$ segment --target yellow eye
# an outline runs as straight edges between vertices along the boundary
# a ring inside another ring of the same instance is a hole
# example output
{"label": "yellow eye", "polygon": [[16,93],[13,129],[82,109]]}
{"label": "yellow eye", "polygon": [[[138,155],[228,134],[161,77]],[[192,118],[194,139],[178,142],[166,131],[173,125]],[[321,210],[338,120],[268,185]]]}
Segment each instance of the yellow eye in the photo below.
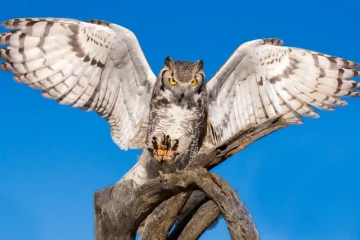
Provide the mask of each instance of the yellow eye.
{"label": "yellow eye", "polygon": [[191,81],[190,84],[191,87],[195,86],[197,84],[197,80],[195,79]]}
{"label": "yellow eye", "polygon": [[177,82],[172,78],[169,78],[169,83],[174,86],[174,84],[175,86]]}

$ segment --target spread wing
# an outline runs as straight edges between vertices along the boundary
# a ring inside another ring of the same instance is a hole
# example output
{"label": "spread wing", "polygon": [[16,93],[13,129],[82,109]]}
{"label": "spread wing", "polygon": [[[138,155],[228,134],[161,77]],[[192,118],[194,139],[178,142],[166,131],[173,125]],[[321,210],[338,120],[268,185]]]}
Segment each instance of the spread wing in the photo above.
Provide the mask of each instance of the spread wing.
{"label": "spread wing", "polygon": [[359,64],[348,60],[315,52],[302,49],[282,46],[283,42],[277,39],[264,39],[247,42],[241,45],[233,54],[208,83],[209,107],[209,130],[212,134],[212,141],[216,144],[225,140],[242,128],[249,124],[259,124],[280,113],[291,124],[302,124],[302,116],[315,118],[320,117],[312,107],[313,106],[323,110],[333,110],[338,106],[344,106],[348,104],[338,96],[356,97],[360,95],[357,91],[360,86],[358,82],[351,80],[354,76],[360,75]]}
{"label": "spread wing", "polygon": [[135,35],[127,29],[117,25],[102,21],[96,20],[85,22],[69,19],[55,19],[51,18],[41,19],[14,19],[4,22],[3,26],[13,31],[0,34],[0,44],[6,45],[0,50],[0,58],[6,60],[0,66],[2,70],[13,72],[15,80],[36,89],[41,90],[43,97],[54,99],[59,103],[68,105],[88,111],[95,111],[107,120],[110,126],[112,139],[121,149],[136,148],[142,148],[146,135],[149,107],[153,86],[157,78],[151,70],[146,60]]}

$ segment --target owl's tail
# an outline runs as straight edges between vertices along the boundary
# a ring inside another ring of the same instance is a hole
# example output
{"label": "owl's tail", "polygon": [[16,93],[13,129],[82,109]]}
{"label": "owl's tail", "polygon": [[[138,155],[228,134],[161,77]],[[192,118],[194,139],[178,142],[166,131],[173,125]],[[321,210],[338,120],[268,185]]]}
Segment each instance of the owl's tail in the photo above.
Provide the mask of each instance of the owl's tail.
{"label": "owl's tail", "polygon": [[120,180],[117,182],[119,183],[123,181],[132,180],[135,184],[137,186],[141,185],[145,183],[149,180],[147,172],[142,161],[138,161]]}

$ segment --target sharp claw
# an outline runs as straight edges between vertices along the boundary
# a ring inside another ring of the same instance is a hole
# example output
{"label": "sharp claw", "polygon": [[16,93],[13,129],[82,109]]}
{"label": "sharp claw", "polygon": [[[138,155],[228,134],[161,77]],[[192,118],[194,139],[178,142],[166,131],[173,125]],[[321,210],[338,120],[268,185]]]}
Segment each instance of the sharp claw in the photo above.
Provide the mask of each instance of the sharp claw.
{"label": "sharp claw", "polygon": [[175,142],[172,148],[174,151],[177,150],[179,141],[180,140],[176,139],[173,141]]}
{"label": "sharp claw", "polygon": [[152,148],[148,148],[148,151],[153,154],[154,154],[154,149]]}
{"label": "sharp claw", "polygon": [[166,148],[167,150],[172,149],[171,146],[171,141],[169,136],[167,136],[166,143]]}
{"label": "sharp claw", "polygon": [[156,149],[158,148],[158,139],[155,137],[154,136],[152,140],[153,148]]}
{"label": "sharp claw", "polygon": [[164,134],[162,138],[162,142],[161,140],[162,145],[166,146],[165,145],[166,141],[166,135]]}

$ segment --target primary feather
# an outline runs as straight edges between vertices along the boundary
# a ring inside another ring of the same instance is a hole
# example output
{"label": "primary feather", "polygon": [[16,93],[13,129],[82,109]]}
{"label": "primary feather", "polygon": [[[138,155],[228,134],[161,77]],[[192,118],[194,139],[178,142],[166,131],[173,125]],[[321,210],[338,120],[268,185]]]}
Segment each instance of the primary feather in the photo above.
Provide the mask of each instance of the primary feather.
{"label": "primary feather", "polygon": [[211,123],[212,141],[216,144],[225,140],[249,124],[259,124],[276,115],[282,114],[287,122],[291,124],[302,124],[302,116],[315,118],[320,117],[312,107],[313,106],[323,110],[333,110],[338,106],[344,106],[348,104],[338,96],[356,97],[360,95],[358,91],[360,84],[350,79],[360,75],[359,64],[348,60],[303,49],[281,46],[283,42],[277,39],[264,39],[247,42],[241,45],[208,83],[209,107],[209,116]]}
{"label": "primary feather", "polygon": [[88,23],[70,19],[44,18],[46,19],[33,18],[31,19],[11,19],[2,24],[7,28],[14,31],[0,34],[0,44],[8,45],[0,50],[0,58],[5,59],[0,68],[15,73],[14,79],[33,88],[41,90],[44,97],[57,100],[61,104],[69,105],[89,111],[94,110],[110,123],[112,139],[121,149],[136,148],[142,148],[145,141],[147,126],[149,107],[152,91],[156,78],[148,65],[135,36],[130,30],[117,25],[97,20],[92,20]]}

